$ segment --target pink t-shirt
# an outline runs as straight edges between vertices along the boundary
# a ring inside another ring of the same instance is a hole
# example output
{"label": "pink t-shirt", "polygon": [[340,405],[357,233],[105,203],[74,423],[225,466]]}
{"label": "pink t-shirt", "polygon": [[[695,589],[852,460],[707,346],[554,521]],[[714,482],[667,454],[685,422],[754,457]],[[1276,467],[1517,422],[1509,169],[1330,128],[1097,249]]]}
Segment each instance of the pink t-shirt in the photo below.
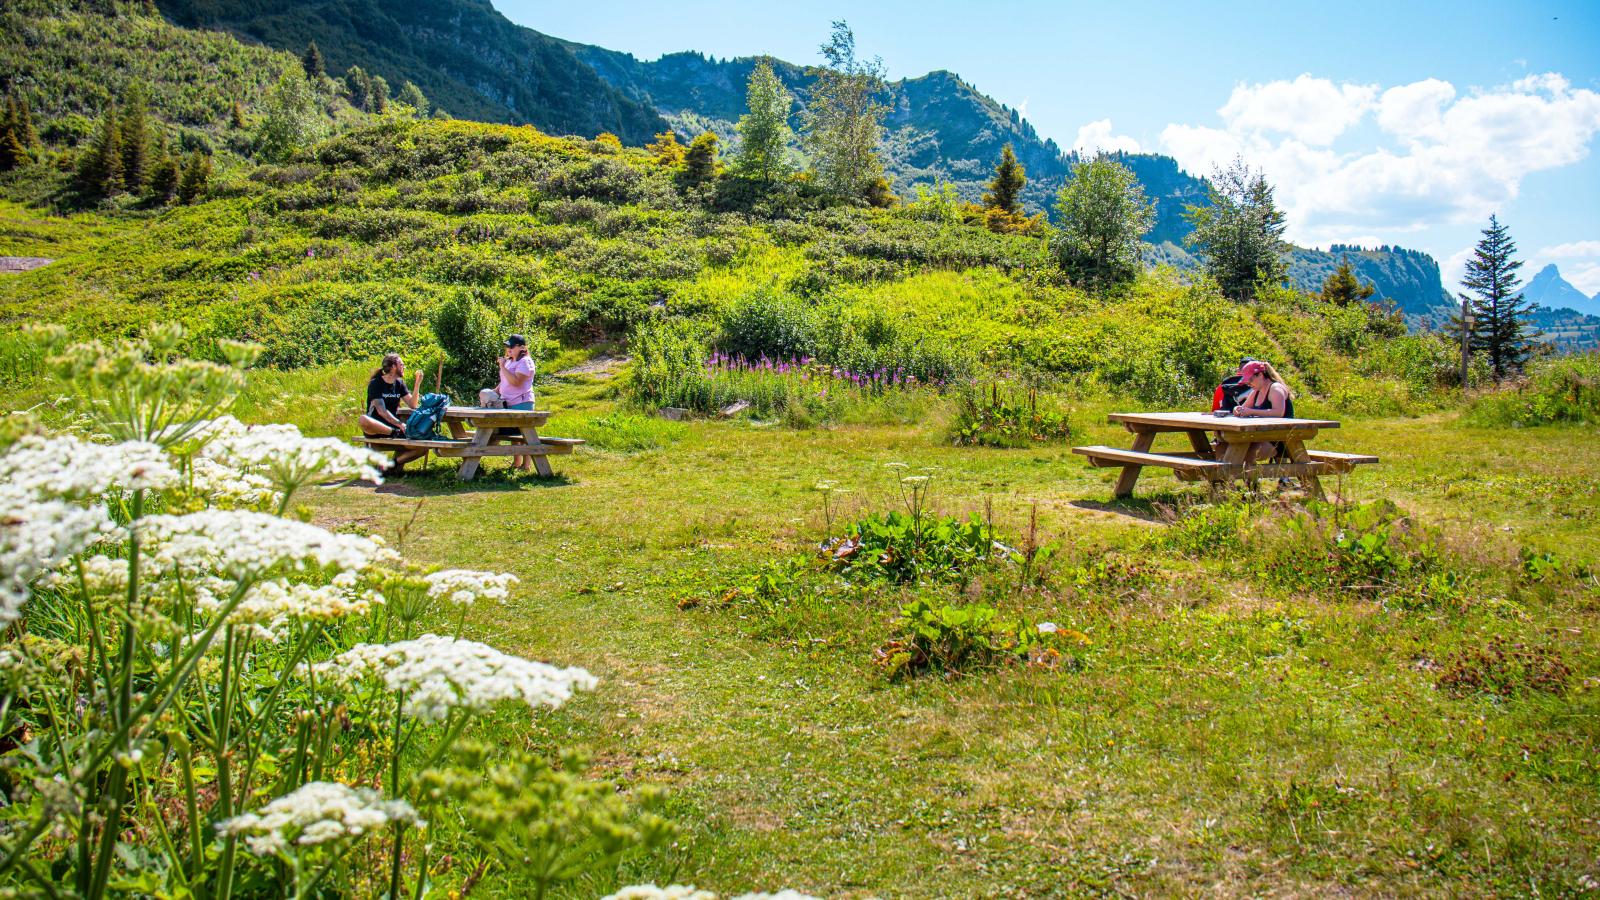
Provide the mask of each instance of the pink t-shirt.
{"label": "pink t-shirt", "polygon": [[[521,359],[507,362],[502,361],[497,391],[508,406],[533,401],[533,379],[534,367],[531,358],[526,356]],[[521,387],[513,386],[506,376],[508,372],[522,374],[529,376],[527,381]]]}

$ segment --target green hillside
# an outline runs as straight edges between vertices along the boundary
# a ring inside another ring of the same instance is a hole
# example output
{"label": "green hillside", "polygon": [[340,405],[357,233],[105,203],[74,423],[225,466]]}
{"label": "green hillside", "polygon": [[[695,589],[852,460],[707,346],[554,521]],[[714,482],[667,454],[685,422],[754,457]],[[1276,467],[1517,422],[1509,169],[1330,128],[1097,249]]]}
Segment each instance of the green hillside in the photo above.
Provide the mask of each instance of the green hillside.
{"label": "green hillside", "polygon": [[385,78],[397,89],[405,81],[415,82],[432,102],[453,116],[480,121],[531,124],[547,132],[591,136],[607,131],[636,146],[667,127],[655,112],[616,92],[569,52],[562,42],[508,21],[486,0],[415,0],[400,8],[365,0],[160,0],[160,9],[180,25],[226,30],[299,55],[314,41],[335,76],[355,65]]}

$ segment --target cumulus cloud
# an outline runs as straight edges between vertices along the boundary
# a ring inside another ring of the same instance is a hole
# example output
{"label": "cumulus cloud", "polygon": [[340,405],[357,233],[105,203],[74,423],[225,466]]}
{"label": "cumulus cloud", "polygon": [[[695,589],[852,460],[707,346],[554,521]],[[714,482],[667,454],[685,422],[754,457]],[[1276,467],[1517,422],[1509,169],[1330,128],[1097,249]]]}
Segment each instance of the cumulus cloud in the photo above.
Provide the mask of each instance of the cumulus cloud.
{"label": "cumulus cloud", "polygon": [[1564,279],[1584,293],[1593,296],[1600,295],[1600,263],[1592,262],[1578,263],[1572,272],[1562,272]]}
{"label": "cumulus cloud", "polygon": [[1113,136],[1110,118],[1088,124],[1080,128],[1073,149],[1081,153],[1091,154],[1102,151],[1110,152],[1121,151],[1132,153],[1140,153],[1140,144],[1133,138],[1123,135]]}
{"label": "cumulus cloud", "polygon": [[[1522,179],[1529,173],[1564,166],[1583,159],[1600,124],[1600,94],[1585,88],[1575,89],[1558,73],[1531,75],[1499,88],[1461,93],[1449,83],[1433,78],[1384,90],[1375,85],[1341,85],[1304,75],[1292,80],[1237,87],[1219,113],[1224,127],[1172,123],[1161,133],[1161,147],[1191,171],[1206,172],[1238,155],[1265,171],[1289,220],[1289,239],[1308,244],[1350,240],[1349,236],[1374,230],[1415,231],[1441,224],[1477,223],[1517,197]],[[1339,138],[1370,117],[1384,137],[1376,146],[1342,147]]]}
{"label": "cumulus cloud", "polygon": [[1568,243],[1540,249],[1535,256],[1553,258],[1576,258],[1596,256],[1600,256],[1600,241],[1591,240]]}

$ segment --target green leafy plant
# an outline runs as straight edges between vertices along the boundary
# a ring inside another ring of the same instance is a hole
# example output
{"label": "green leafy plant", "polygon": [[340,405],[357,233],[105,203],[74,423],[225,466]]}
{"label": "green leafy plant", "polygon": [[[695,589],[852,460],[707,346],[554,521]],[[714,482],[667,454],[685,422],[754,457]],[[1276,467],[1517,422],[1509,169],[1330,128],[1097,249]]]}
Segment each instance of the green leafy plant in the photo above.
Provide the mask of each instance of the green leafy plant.
{"label": "green leafy plant", "polygon": [[1072,440],[1072,430],[1066,414],[1048,409],[1040,410],[1038,391],[1028,390],[1026,401],[1013,401],[1010,395],[1002,396],[998,381],[986,392],[981,387],[967,391],[958,414],[949,427],[957,445],[976,445],[1000,447],[1023,447],[1044,443]]}

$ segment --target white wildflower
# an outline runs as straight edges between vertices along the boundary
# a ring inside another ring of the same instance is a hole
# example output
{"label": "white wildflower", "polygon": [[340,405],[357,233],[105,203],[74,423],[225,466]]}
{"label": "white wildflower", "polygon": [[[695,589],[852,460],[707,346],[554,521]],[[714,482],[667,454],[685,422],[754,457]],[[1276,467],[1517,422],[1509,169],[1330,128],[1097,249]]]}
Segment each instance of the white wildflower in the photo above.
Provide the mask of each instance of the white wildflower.
{"label": "white wildflower", "polygon": [[314,481],[336,479],[365,479],[382,483],[380,472],[388,463],[382,454],[354,446],[338,438],[309,438],[302,435],[297,427],[291,424],[273,424],[240,429],[225,419],[208,425],[209,441],[201,451],[204,456],[240,470],[260,471],[283,491],[291,491]]}
{"label": "white wildflower", "polygon": [[425,577],[428,586],[428,596],[432,598],[447,597],[457,605],[468,605],[479,599],[502,600],[508,596],[508,585],[519,581],[515,575],[507,573],[503,574],[454,569],[431,573]]}
{"label": "white wildflower", "polygon": [[637,885],[622,888],[615,893],[607,896],[604,900],[717,900],[717,895],[711,892],[699,890],[693,885],[674,885],[664,888],[658,887],[653,884]]}
{"label": "white wildflower", "polygon": [[424,824],[413,807],[403,800],[382,800],[379,793],[370,789],[357,789],[335,782],[311,782],[284,796],[275,799],[259,810],[219,822],[217,826],[219,833],[226,836],[243,837],[251,852],[259,856],[287,854],[291,847],[316,846],[377,831],[397,821],[420,826]]}
{"label": "white wildflower", "polygon": [[901,479],[902,484],[915,485],[920,485],[930,480],[930,476],[923,475],[921,476],[909,476]]}
{"label": "white wildflower", "polygon": [[119,534],[121,530],[109,519],[104,506],[83,507],[58,500],[38,500],[24,485],[0,483],[0,625],[14,621],[28,596],[29,585],[40,576],[96,543]]}
{"label": "white wildflower", "polygon": [[1059,626],[1052,622],[1042,622],[1037,625],[1037,631],[1042,634],[1055,634],[1061,632]]}
{"label": "white wildflower", "polygon": [[0,457],[0,481],[6,481],[40,500],[58,499],[77,500],[95,498],[107,492],[141,489],[161,490],[179,485],[180,478],[163,449],[152,443],[133,441],[107,445],[94,444],[69,437],[44,437],[29,435],[22,438]]}
{"label": "white wildflower", "polygon": [[452,710],[463,709],[480,713],[489,711],[495,703],[515,698],[532,707],[560,707],[575,690],[595,688],[599,680],[580,667],[562,668],[510,656],[481,643],[426,634],[417,639],[388,644],[360,644],[328,661],[316,664],[312,669],[344,684],[374,676],[382,679],[388,691],[404,695],[403,709],[406,714],[429,721],[443,721]]}
{"label": "white wildflower", "polygon": [[239,471],[204,457],[197,457],[192,461],[190,477],[190,490],[212,500],[244,505],[254,505],[277,502],[281,497],[271,481],[257,474]]}
{"label": "white wildflower", "polygon": [[[114,595],[126,592],[128,585],[128,560],[97,555],[82,559],[82,585],[92,595]],[[63,591],[77,592],[80,588],[78,565],[69,559],[59,569],[44,576],[39,583],[44,586]]]}
{"label": "white wildflower", "polygon": [[[360,615],[369,612],[375,599],[381,604],[382,596],[370,591],[358,596],[351,590],[352,582],[335,579],[335,583],[319,586],[302,583],[291,583],[282,578],[262,581],[252,585],[229,616],[232,623],[267,626],[272,629],[291,618],[329,621],[348,615]],[[195,604],[203,612],[216,613],[227,600],[225,596],[206,596]]]}
{"label": "white wildflower", "polygon": [[396,556],[369,538],[351,534],[336,534],[312,525],[256,512],[209,510],[180,516],[164,515],[148,516],[136,523],[137,532],[146,549],[152,570],[161,573],[199,574],[208,572],[240,580],[262,577],[284,566],[304,571],[309,565],[353,572]]}

